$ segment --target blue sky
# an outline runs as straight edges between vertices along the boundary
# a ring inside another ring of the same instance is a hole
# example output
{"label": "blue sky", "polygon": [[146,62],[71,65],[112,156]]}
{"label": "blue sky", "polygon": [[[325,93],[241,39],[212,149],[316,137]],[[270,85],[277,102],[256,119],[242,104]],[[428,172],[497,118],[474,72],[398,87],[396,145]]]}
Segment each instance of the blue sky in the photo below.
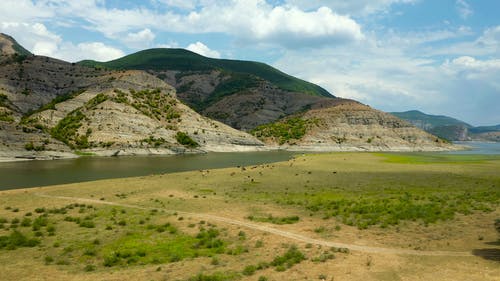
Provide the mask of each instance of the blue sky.
{"label": "blue sky", "polygon": [[85,59],[110,60],[145,48],[162,47],[184,48],[212,57],[253,60],[265,62],[300,78],[319,84],[337,96],[354,99],[383,111],[398,111],[418,109],[431,114],[443,114],[455,117],[475,125],[499,124],[500,118],[500,1],[492,0],[238,0],[146,0],[142,1],[96,0],[1,0],[0,5],[0,31],[11,35],[33,53],[73,61]]}

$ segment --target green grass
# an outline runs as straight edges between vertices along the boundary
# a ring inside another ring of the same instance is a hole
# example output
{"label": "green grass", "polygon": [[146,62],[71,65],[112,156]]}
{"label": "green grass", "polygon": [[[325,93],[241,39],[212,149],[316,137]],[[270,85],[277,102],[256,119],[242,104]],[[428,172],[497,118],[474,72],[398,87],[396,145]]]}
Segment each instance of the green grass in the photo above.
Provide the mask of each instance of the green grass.
{"label": "green grass", "polygon": [[384,157],[386,162],[390,163],[403,164],[453,164],[476,163],[481,163],[492,160],[496,160],[500,159],[500,157],[493,155],[470,155],[448,154],[426,153],[378,153],[379,156]]}

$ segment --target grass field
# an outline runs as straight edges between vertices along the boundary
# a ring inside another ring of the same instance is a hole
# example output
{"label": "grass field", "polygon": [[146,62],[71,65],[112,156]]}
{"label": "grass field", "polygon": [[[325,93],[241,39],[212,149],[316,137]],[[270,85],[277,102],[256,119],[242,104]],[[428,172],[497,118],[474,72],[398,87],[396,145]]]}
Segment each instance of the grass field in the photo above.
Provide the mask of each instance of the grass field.
{"label": "grass field", "polygon": [[0,280],[312,280],[497,280],[500,275],[500,233],[496,232],[494,224],[500,217],[500,157],[422,154],[333,153],[298,156],[286,162],[254,166],[110,180],[0,192]]}

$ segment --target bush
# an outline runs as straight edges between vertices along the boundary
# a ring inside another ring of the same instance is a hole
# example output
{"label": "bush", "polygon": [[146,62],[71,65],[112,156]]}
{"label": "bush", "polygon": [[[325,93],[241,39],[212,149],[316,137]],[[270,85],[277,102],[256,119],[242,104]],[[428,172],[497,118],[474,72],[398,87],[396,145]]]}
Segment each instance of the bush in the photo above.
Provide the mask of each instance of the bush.
{"label": "bush", "polygon": [[176,137],[176,139],[178,143],[190,148],[198,147],[200,145],[185,133],[183,132],[177,132]]}
{"label": "bush", "polygon": [[284,255],[275,257],[271,263],[272,266],[276,266],[276,270],[279,271],[285,271],[280,269],[286,269],[290,268],[294,265],[297,264],[306,259],[304,254],[298,250],[299,249],[295,246],[291,246]]}
{"label": "bush", "polygon": [[248,265],[250,266],[246,266],[242,272],[244,275],[249,276],[253,275],[257,269],[256,266],[252,265]]}
{"label": "bush", "polygon": [[32,238],[31,239],[26,237],[25,235],[20,232],[16,230],[15,230],[8,236],[0,236],[0,249],[14,250],[15,249],[19,247],[33,247],[39,244],[40,244],[40,240]]}

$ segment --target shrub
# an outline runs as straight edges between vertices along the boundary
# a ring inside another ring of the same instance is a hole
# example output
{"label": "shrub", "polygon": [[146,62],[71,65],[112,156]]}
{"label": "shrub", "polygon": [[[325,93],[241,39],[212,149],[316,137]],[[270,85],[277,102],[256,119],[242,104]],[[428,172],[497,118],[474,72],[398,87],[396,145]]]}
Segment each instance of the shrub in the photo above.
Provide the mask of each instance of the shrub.
{"label": "shrub", "polygon": [[244,275],[249,276],[254,274],[257,269],[256,266],[252,265],[248,265],[250,266],[246,266],[242,272]]}
{"label": "shrub", "polygon": [[271,265],[276,266],[276,270],[279,271],[284,271],[283,269],[291,268],[293,265],[297,264],[306,259],[304,254],[298,250],[299,249],[295,246],[291,246],[284,255],[275,257],[271,263]]}
{"label": "shrub", "polygon": [[200,145],[190,137],[186,133],[178,131],[176,135],[176,139],[178,143],[191,148],[197,147]]}
{"label": "shrub", "polygon": [[13,250],[19,247],[33,247],[39,244],[41,242],[37,239],[31,238],[31,239],[26,237],[25,235],[20,232],[16,230],[15,230],[8,236],[0,236],[0,249],[2,249]]}

